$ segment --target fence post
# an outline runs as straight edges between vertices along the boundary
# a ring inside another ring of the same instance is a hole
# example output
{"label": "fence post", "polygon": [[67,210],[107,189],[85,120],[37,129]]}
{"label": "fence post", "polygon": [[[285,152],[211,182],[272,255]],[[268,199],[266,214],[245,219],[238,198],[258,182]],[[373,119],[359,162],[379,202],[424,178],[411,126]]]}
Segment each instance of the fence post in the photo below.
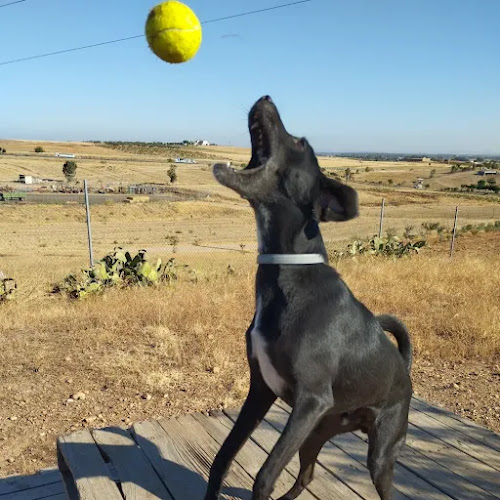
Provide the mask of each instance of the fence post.
{"label": "fence post", "polygon": [[92,242],[91,223],[90,212],[90,208],[88,196],[88,187],[87,180],[84,180],[84,194],[85,198],[86,216],[87,226],[88,240],[89,252],[90,262],[90,266],[93,267],[94,265],[93,253]]}
{"label": "fence post", "polygon": [[378,236],[380,238],[382,237],[383,225],[384,218],[385,204],[385,198],[382,198],[381,210],[380,215],[379,229]]}
{"label": "fence post", "polygon": [[450,258],[453,256],[455,240],[456,235],[456,231],[458,215],[458,206],[456,206],[454,221],[452,237],[450,249]]}

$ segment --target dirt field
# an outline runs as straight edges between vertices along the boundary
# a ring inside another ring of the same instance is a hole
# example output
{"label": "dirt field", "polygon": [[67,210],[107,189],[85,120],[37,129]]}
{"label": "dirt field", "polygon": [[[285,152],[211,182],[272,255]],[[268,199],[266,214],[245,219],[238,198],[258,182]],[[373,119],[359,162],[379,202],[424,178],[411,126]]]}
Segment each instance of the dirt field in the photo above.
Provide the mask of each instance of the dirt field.
{"label": "dirt field", "polygon": [[[133,204],[113,202],[91,206],[94,249],[97,258],[119,245],[131,250],[146,248],[151,256],[175,257],[179,266],[189,265],[196,270],[196,284],[186,274],[172,287],[112,291],[100,297],[76,303],[48,293],[52,285],[71,272],[88,265],[87,232],[81,196],[65,205],[0,204],[0,270],[18,281],[17,300],[0,306],[0,337],[3,341],[0,363],[0,476],[30,472],[55,463],[55,438],[60,434],[86,426],[127,425],[139,420],[240,404],[248,386],[243,335],[252,315],[256,248],[254,216],[244,201],[215,184],[207,160],[204,164],[179,166],[179,186],[210,195],[198,200]],[[396,313],[410,326],[415,347],[413,377],[417,394],[500,432],[500,309],[500,232],[462,235],[457,241],[454,260],[448,258],[449,242],[433,234],[431,244],[419,256],[398,260],[379,258],[344,259],[337,263],[339,271],[354,293],[375,312]],[[367,188],[359,181],[360,217],[347,223],[321,226],[328,246],[342,248],[354,238],[372,236],[378,229],[381,198],[386,198],[385,230],[423,232],[422,223],[435,222],[452,227],[455,206],[459,204],[459,226],[489,222],[500,218],[499,200],[474,196],[453,196],[407,189]],[[128,182],[164,182],[167,165],[162,157],[143,157],[88,144],[42,143],[47,152],[78,152],[95,158],[78,162],[80,171],[95,182],[118,182],[122,175]],[[0,156],[0,184],[16,177],[20,168],[30,168],[33,175],[61,175],[62,159]],[[248,151],[235,148],[206,148],[212,153],[236,162],[247,160]],[[29,155],[38,142],[0,142],[7,150]],[[323,159],[325,168],[346,168],[350,159]],[[120,157],[112,163],[96,157]]]}
{"label": "dirt field", "polygon": [[[196,165],[178,164],[178,182],[176,186],[187,187],[216,195],[233,196],[224,189],[213,183],[210,166],[217,161],[230,161],[237,166],[247,163],[250,156],[249,149],[243,148],[222,146],[157,149],[153,148],[125,146],[119,149],[91,143],[18,141],[0,140],[0,145],[6,149],[8,154],[0,157],[0,184],[13,183],[22,174],[63,181],[62,168],[65,159],[54,157],[55,153],[73,153],[78,164],[77,179],[88,179],[91,185],[100,186],[113,186],[126,183],[168,183],[166,172],[170,165],[167,161],[178,157],[188,157],[197,161]],[[459,187],[463,184],[476,184],[479,178],[473,171],[450,174],[450,165],[436,162],[398,162],[361,160],[339,157],[319,157],[319,164],[327,172],[334,172],[343,177],[348,167],[352,173],[352,182],[356,185],[377,185],[381,183],[387,188],[391,179],[393,187],[412,189],[413,184],[418,178],[422,178],[430,191],[440,190],[447,187]],[[38,146],[42,146],[45,152],[36,154],[33,150]]]}

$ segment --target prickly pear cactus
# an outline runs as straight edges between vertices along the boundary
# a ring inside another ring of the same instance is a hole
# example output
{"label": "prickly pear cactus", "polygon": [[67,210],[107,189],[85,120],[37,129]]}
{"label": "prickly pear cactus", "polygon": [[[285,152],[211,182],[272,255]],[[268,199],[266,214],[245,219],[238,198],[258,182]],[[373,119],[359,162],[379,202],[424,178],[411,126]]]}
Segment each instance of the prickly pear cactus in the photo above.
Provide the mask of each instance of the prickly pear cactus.
{"label": "prickly pear cactus", "polygon": [[349,244],[345,251],[333,250],[333,257],[339,259],[345,256],[355,257],[359,255],[369,255],[399,258],[416,253],[427,244],[425,240],[420,240],[414,241],[409,238],[403,240],[396,236],[389,236],[385,238],[375,236],[369,240],[365,241],[356,240]]}
{"label": "prickly pear cactus", "polygon": [[72,298],[83,298],[102,291],[109,287],[120,286],[124,287],[134,285],[151,286],[163,281],[169,283],[177,279],[175,260],[171,259],[164,265],[160,258],[154,263],[149,262],[146,257],[146,250],[140,250],[133,258],[129,252],[124,252],[122,248],[116,247],[113,252],[107,255],[90,269],[83,270],[77,275],[70,275],[66,277],[63,283],[55,287],[54,292],[65,292]]}

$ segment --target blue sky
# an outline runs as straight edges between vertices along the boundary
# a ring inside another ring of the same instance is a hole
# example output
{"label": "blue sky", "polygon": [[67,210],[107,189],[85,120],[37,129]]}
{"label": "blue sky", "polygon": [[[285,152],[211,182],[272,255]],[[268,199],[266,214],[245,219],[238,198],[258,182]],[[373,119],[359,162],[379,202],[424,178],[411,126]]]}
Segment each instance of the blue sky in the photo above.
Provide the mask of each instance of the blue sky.
{"label": "blue sky", "polygon": [[[245,114],[258,97],[269,93],[277,103],[289,132],[307,137],[317,151],[381,151],[404,152],[500,153],[500,42],[498,36],[500,0],[314,0],[309,3],[281,10],[205,25],[202,47],[194,60],[182,65],[168,65],[151,54],[144,39],[0,67],[0,137],[55,140],[150,140],[169,141],[203,138],[223,144],[249,145]],[[31,0],[0,9],[0,61],[143,33],[147,13],[158,1],[142,0]],[[281,4],[286,0],[188,0],[202,21]]]}

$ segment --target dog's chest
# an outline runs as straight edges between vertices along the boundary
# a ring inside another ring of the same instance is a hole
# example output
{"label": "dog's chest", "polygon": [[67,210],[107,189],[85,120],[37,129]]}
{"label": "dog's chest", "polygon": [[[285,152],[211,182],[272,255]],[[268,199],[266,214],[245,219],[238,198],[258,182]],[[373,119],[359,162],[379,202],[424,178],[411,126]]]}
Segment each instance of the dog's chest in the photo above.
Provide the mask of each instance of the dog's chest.
{"label": "dog's chest", "polygon": [[261,301],[257,298],[257,308],[254,326],[251,332],[252,357],[258,360],[260,370],[264,380],[268,386],[276,396],[282,396],[286,389],[287,384],[273,365],[269,355],[267,342],[259,329],[260,323]]}

